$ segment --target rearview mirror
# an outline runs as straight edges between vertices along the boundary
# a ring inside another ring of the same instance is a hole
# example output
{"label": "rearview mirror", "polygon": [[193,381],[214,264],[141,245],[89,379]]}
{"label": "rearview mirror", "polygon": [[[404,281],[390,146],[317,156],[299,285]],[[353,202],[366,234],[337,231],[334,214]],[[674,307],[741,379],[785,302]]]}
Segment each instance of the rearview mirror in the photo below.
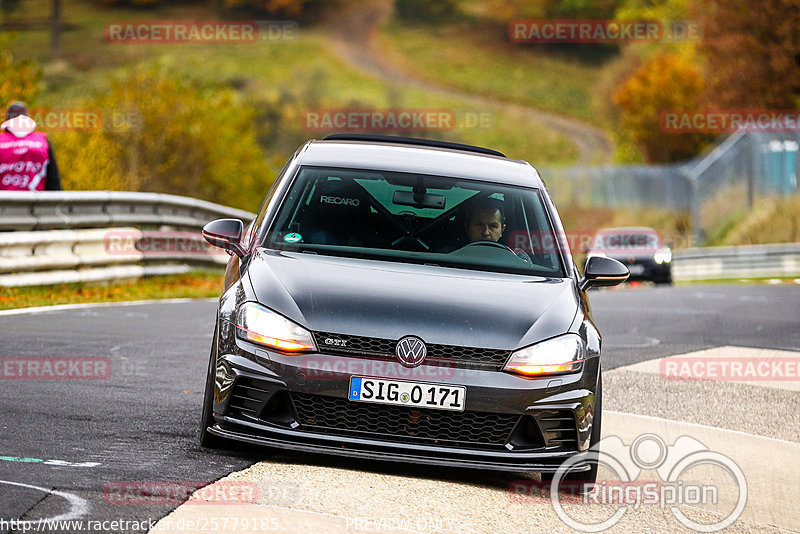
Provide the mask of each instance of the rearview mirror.
{"label": "rearview mirror", "polygon": [[420,193],[409,191],[395,191],[393,198],[393,203],[399,205],[404,205],[419,208],[445,209],[446,199],[444,195],[425,193]]}
{"label": "rearview mirror", "polygon": [[241,245],[241,241],[244,227],[242,221],[238,219],[220,219],[207,223],[202,230],[202,234],[206,241],[215,246],[234,253],[239,257],[243,257],[246,252]]}
{"label": "rearview mirror", "polygon": [[590,256],[585,263],[584,276],[580,283],[581,290],[586,290],[592,287],[606,287],[618,285],[626,280],[630,274],[628,268],[620,262],[614,259],[603,256]]}

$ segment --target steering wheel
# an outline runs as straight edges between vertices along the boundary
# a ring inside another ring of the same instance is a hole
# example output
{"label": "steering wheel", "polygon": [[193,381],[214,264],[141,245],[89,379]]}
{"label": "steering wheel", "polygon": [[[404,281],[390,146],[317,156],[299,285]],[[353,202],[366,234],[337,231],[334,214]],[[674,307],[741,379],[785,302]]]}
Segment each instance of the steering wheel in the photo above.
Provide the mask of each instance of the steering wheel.
{"label": "steering wheel", "polygon": [[462,248],[473,246],[490,246],[500,248],[507,251],[514,253],[514,251],[507,246],[501,243],[493,241],[481,240],[483,241],[477,241],[471,242],[465,245]]}

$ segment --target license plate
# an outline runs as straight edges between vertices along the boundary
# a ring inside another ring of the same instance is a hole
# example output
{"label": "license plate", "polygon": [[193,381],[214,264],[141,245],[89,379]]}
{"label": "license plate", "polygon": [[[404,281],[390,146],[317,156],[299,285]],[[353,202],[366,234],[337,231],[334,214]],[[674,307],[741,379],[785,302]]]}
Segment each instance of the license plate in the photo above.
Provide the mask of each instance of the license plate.
{"label": "license plate", "polygon": [[353,376],[350,380],[348,399],[353,401],[388,404],[457,411],[464,411],[466,387],[392,380],[388,380]]}
{"label": "license plate", "polygon": [[635,264],[627,266],[631,275],[640,275],[644,273],[645,269],[643,265]]}

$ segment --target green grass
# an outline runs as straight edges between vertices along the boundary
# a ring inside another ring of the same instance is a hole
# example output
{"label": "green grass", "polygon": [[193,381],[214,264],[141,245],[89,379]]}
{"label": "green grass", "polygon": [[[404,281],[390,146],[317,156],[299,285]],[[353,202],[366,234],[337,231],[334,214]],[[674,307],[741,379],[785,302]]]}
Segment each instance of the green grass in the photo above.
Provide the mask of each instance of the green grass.
{"label": "green grass", "polygon": [[533,48],[508,42],[508,38],[493,27],[482,26],[473,22],[454,22],[450,24],[410,26],[394,21],[385,27],[380,37],[381,46],[390,59],[420,76],[438,84],[580,119],[604,128],[608,127],[607,119],[594,102],[593,93],[601,79],[602,65],[598,62],[589,63],[580,61],[577,56],[549,49]]}
{"label": "green grass", "polygon": [[[491,120],[488,128],[458,126],[450,131],[430,133],[433,137],[488,146],[502,150],[512,157],[531,158],[539,164],[567,164],[575,160],[578,152],[568,139],[536,123],[520,123],[514,116],[486,109],[474,110],[472,105],[459,99],[433,95],[426,91],[388,83],[363,74],[341,61],[332,51],[326,36],[320,28],[301,26],[298,40],[281,43],[225,44],[157,44],[105,43],[102,33],[108,22],[141,19],[212,19],[217,17],[213,10],[200,6],[176,6],[154,10],[105,8],[90,2],[67,0],[64,8],[65,22],[75,27],[63,35],[63,56],[55,61],[48,60],[49,34],[44,30],[19,32],[12,45],[16,57],[31,57],[43,63],[45,75],[38,104],[58,108],[78,106],[93,94],[104,91],[114,73],[143,62],[165,63],[178,75],[202,82],[229,85],[245,97],[275,101],[291,94],[310,108],[441,108],[489,113]],[[49,0],[32,0],[29,7],[14,16],[43,17],[49,13]],[[290,155],[279,139],[270,146],[282,146],[282,158]],[[323,133],[309,130],[307,138],[319,137]],[[300,114],[295,120],[301,126],[304,117]]]}
{"label": "green grass", "polygon": [[185,274],[161,276],[133,281],[103,284],[97,283],[78,283],[42,286],[18,287],[0,287],[0,309],[12,309],[63,304],[128,301],[173,298],[206,298],[217,297],[221,294],[223,277],[218,271],[195,271]]}

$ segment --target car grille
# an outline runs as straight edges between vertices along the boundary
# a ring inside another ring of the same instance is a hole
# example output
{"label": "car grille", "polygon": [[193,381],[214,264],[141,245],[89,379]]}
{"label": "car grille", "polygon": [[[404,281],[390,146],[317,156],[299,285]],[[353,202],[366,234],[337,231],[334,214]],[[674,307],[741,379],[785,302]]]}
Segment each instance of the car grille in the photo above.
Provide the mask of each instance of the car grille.
{"label": "car grille", "polygon": [[474,412],[460,412],[411,408],[402,406],[382,405],[355,402],[339,398],[293,392],[292,396],[301,428],[318,432],[338,435],[357,436],[415,443],[436,444],[451,446],[467,445],[471,448],[503,448],[521,415]]}
{"label": "car grille", "polygon": [[[448,345],[427,344],[427,364],[453,366],[480,369],[500,370],[513,351],[500,349],[493,349]],[[394,359],[397,340],[323,332],[313,332],[316,344],[320,348],[329,353],[343,354],[360,357],[368,357],[388,359]],[[333,340],[338,343],[344,343],[338,346],[324,341]]]}

